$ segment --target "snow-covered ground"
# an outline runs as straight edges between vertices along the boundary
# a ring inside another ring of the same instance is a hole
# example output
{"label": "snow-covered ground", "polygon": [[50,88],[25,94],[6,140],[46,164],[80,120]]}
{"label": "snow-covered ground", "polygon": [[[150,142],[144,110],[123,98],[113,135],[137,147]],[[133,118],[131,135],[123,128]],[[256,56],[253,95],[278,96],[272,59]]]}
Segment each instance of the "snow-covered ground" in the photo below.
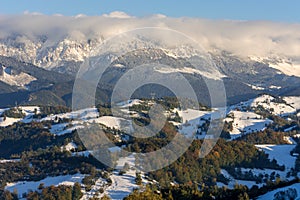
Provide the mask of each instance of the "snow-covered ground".
{"label": "snow-covered ground", "polygon": [[98,112],[97,108],[87,108],[85,109],[84,109],[76,111],[65,113],[54,115],[50,115],[42,119],[41,121],[55,121],[55,119],[60,119],[58,118],[65,119],[72,119],[89,120],[95,118],[97,118],[99,116],[99,112]]}
{"label": "snow-covered ground", "polygon": [[2,116],[0,119],[0,127],[6,127],[12,125],[17,122],[21,121],[23,119],[21,118],[14,118],[6,117],[4,121],[4,119]]}
{"label": "snow-covered ground", "polygon": [[11,192],[12,192],[16,189],[20,198],[23,193],[26,193],[31,190],[33,191],[37,190],[38,186],[43,182],[45,187],[53,185],[55,186],[62,185],[66,185],[70,186],[75,185],[73,184],[77,182],[81,183],[83,178],[86,176],[82,174],[76,174],[74,175],[69,175],[53,177],[48,177],[42,180],[34,182],[35,181],[25,181],[13,183],[7,183],[5,189]]}
{"label": "snow-covered ground", "polygon": [[56,124],[51,126],[50,131],[50,133],[54,134],[58,134],[64,130],[68,125],[68,123],[62,123],[60,124]]}
{"label": "snow-covered ground", "polygon": [[[86,191],[84,192],[82,197],[81,200],[88,200],[92,198],[93,198],[96,193],[99,193],[100,188],[101,188],[105,189],[107,182],[102,178],[100,178],[96,180],[94,185],[92,186],[90,191]],[[101,198],[104,194],[100,194]]]}
{"label": "snow-covered ground", "polygon": [[125,173],[127,174],[119,175],[117,171],[113,172],[113,175],[111,175],[112,185],[109,187],[108,187],[106,191],[109,196],[114,200],[120,200],[127,196],[132,192],[134,188],[138,188],[138,187],[135,183],[136,171],[134,170],[129,170],[129,171]]}
{"label": "snow-covered ground", "polygon": [[261,174],[263,175],[267,175],[266,174],[270,176],[274,171],[276,176],[277,173],[280,176],[281,180],[292,180],[296,178],[294,177],[287,177],[287,170],[283,171],[270,169],[259,169],[253,168],[255,169],[245,168],[241,168],[241,170],[244,174],[249,172],[251,171],[253,175],[258,176]]}
{"label": "snow-covered ground", "polygon": [[[285,170],[283,171],[268,169],[253,169],[241,168],[241,170],[244,174],[251,171],[253,175],[259,176],[260,174],[264,175],[268,174],[269,175],[273,173],[274,172],[279,175],[281,179],[288,180],[292,180],[296,177],[287,177],[287,173],[292,169],[290,168],[294,168],[295,166],[296,157],[291,156],[290,153],[295,147],[297,145],[256,145],[256,147],[264,151],[268,154],[270,159],[275,159],[279,165],[285,165]],[[262,184],[258,184],[257,185],[255,181],[249,181],[237,180],[232,177],[226,170],[222,169],[221,172],[224,176],[230,180],[229,184],[227,185],[223,185],[225,184],[219,182],[216,184],[220,187],[225,186],[232,189],[232,187],[233,189],[235,184],[240,184],[245,185],[249,188],[250,188],[254,185],[256,185],[260,187],[264,185]]]}
{"label": "snow-covered ground", "polygon": [[279,86],[272,85],[268,88],[273,89],[281,89],[283,87]]}
{"label": "snow-covered ground", "polygon": [[121,129],[122,127],[122,123],[124,123],[128,122],[128,121],[122,118],[110,116],[103,116],[101,117],[100,117],[96,119],[91,119],[90,122],[93,122],[105,125],[107,127],[118,129]]}
{"label": "snow-covered ground", "polygon": [[132,107],[134,105],[138,105],[142,103],[144,101],[137,99],[133,99],[131,100],[130,100],[118,103],[117,106],[122,107],[120,108],[125,108]]}
{"label": "snow-covered ground", "polygon": [[[266,194],[261,196],[256,199],[259,200],[270,200],[275,199],[274,196],[277,193],[283,191],[283,192],[286,191],[291,188],[291,189],[295,189],[297,194],[297,198],[296,196],[295,200],[300,200],[300,183],[296,183],[298,184],[293,184],[293,185],[277,189],[267,193]],[[288,198],[287,198],[285,199],[290,199]]]}
{"label": "snow-covered ground", "polygon": [[34,113],[39,114],[40,112],[40,107],[36,106],[19,106],[19,107],[26,116],[32,114],[36,114]]}
{"label": "snow-covered ground", "polygon": [[249,189],[255,185],[259,186],[257,187],[261,187],[264,185],[262,184],[257,184],[255,183],[257,182],[253,181],[237,180],[229,174],[226,170],[222,169],[221,168],[221,173],[225,178],[229,179],[229,181],[228,185],[223,184],[225,183],[217,182],[217,186],[220,187],[226,186],[227,187],[230,189],[234,189],[234,186],[237,184],[239,184],[247,186]]}
{"label": "snow-covered ground", "polygon": [[226,75],[222,74],[218,71],[213,69],[205,71],[206,70],[201,70],[189,67],[178,68],[156,67],[155,71],[165,74],[176,73],[196,74],[199,74],[208,78],[216,80],[220,80],[222,78],[226,77]]}
{"label": "snow-covered ground", "polygon": [[267,154],[269,155],[269,159],[275,159],[279,165],[283,165],[287,168],[284,170],[288,172],[291,168],[295,168],[295,165],[296,157],[291,156],[290,153],[296,146],[297,145],[272,145],[268,144],[266,145],[256,145],[257,148],[262,150]]}
{"label": "snow-covered ground", "polygon": [[[40,112],[40,108],[36,106],[19,106],[18,109],[22,110],[22,113],[26,116],[23,118],[14,118],[6,117],[5,121],[3,117],[0,117],[0,126],[3,127],[9,126],[17,122],[29,123],[32,122],[32,118],[35,113],[38,114]],[[9,108],[5,109],[1,109],[0,112],[0,116],[5,110],[9,110]]]}
{"label": "snow-covered ground", "polygon": [[265,90],[265,88],[259,86],[248,84],[246,82],[246,86],[247,85],[253,89],[256,90]]}
{"label": "snow-covered ground", "polygon": [[[211,114],[210,112],[206,111],[195,110],[191,109],[183,110],[174,109],[173,113],[177,112],[178,114],[182,119],[182,124],[179,123],[179,132],[184,135],[190,138],[194,136],[198,129],[204,122],[210,118]],[[205,137],[205,133],[201,136],[204,138]]]}
{"label": "snow-covered ground", "polygon": [[288,104],[292,106],[296,109],[298,109],[296,110],[300,109],[300,97],[294,96],[290,96],[292,97],[285,97],[283,98]]}
{"label": "snow-covered ground", "polygon": [[300,65],[298,64],[293,63],[283,60],[280,62],[274,63],[270,63],[269,66],[271,67],[279,70],[283,73],[290,76],[296,76],[300,77]]}
{"label": "snow-covered ground", "polygon": [[[95,191],[99,191],[99,189],[105,187],[105,189],[104,193],[99,195],[99,197],[101,197],[105,194],[111,197],[111,199],[116,200],[120,200],[127,196],[132,192],[134,188],[139,188],[139,187],[135,182],[136,175],[136,171],[134,167],[135,165],[135,158],[134,154],[129,155],[131,156],[125,157],[121,157],[117,162],[116,171],[115,169],[110,177],[111,181],[112,179],[112,184],[109,186],[104,186],[104,180],[101,178],[97,180],[95,185],[92,188],[91,192],[86,193],[83,197],[82,200],[86,200],[92,197],[95,193]],[[123,169],[123,168],[126,162],[129,165],[131,169],[129,169],[125,174],[119,175],[119,171]],[[148,182],[144,179],[142,179],[142,182],[144,183]],[[141,175],[142,175],[143,178],[143,172]]]}
{"label": "snow-covered ground", "polygon": [[273,120],[266,119],[262,119],[262,116],[256,114],[252,112],[251,112],[232,111],[228,114],[232,116],[232,118],[227,118],[224,120],[228,122],[232,121],[233,129],[234,130],[230,131],[231,138],[234,139],[241,136],[243,134],[247,134],[255,132],[260,131],[266,128],[266,126],[273,122],[271,121]]}
{"label": "snow-covered ground", "polygon": [[0,163],[5,163],[14,162],[18,162],[21,160],[19,159],[5,159],[1,160],[0,158]]}
{"label": "snow-covered ground", "polygon": [[[132,192],[134,188],[139,188],[139,186],[135,184],[136,172],[137,172],[134,167],[135,167],[135,155],[134,153],[127,157],[121,157],[117,162],[117,164],[116,169],[110,177],[112,180],[112,186],[108,187],[106,191],[109,196],[114,200],[117,200],[122,199],[127,196]],[[120,175],[119,176],[118,171],[122,169],[126,162],[132,169],[128,170],[124,175]],[[143,178],[144,174],[141,172],[142,177],[142,181],[144,184],[148,182]]]}
{"label": "snow-covered ground", "polygon": [[66,145],[60,148],[63,150],[69,151],[76,150],[77,149],[77,145],[73,142],[71,142]]}
{"label": "snow-covered ground", "polygon": [[235,110],[237,109],[242,110],[246,110],[250,108],[257,108],[258,106],[262,106],[264,109],[269,110],[272,114],[277,115],[285,115],[289,114],[296,113],[297,109],[293,106],[292,105],[293,102],[291,101],[295,101],[294,103],[297,107],[298,105],[298,99],[296,98],[292,98],[288,99],[289,103],[287,104],[274,102],[275,98],[269,95],[262,95],[258,97],[238,104],[233,106],[231,106],[230,110]]}
{"label": "snow-covered ground", "polygon": [[264,57],[250,56],[249,58],[254,61],[256,61],[264,63],[275,69],[279,70],[280,72],[278,73],[282,73],[291,76],[296,76],[300,77],[300,66],[298,62],[296,61],[292,61],[288,59],[279,58],[278,56],[276,57]]}
{"label": "snow-covered ground", "polygon": [[23,87],[31,83],[31,82],[36,80],[36,78],[26,73],[22,72],[18,74],[15,74],[11,73],[11,70],[12,69],[1,66],[0,67],[4,68],[3,69],[3,75],[0,75],[0,81],[1,81],[7,84],[12,86],[16,86]]}

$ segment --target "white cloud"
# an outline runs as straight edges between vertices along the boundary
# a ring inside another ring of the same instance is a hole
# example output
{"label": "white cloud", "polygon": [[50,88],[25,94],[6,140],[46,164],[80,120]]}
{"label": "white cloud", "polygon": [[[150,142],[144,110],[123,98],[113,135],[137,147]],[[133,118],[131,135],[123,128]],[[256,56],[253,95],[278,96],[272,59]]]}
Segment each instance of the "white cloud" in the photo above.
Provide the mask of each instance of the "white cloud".
{"label": "white cloud", "polygon": [[37,12],[31,12],[27,10],[26,10],[22,13],[25,15],[43,15],[43,13]]}
{"label": "white cloud", "polygon": [[229,51],[244,56],[254,55],[261,56],[266,56],[273,54],[299,58],[300,46],[300,24],[279,23],[267,21],[243,21],[221,20],[210,20],[194,18],[172,18],[161,15],[154,15],[147,17],[133,17],[121,11],[117,11],[101,16],[76,16],[72,17],[64,16],[57,16],[37,15],[28,12],[24,15],[18,16],[0,16],[0,38],[6,37],[16,33],[23,35],[33,40],[37,35],[47,35],[50,41],[57,41],[71,33],[76,38],[85,38],[102,37],[107,38],[122,32],[143,27],[162,27],[176,30],[188,35],[208,50],[216,48]]}
{"label": "white cloud", "polygon": [[117,18],[122,19],[131,18],[133,17],[124,12],[120,11],[115,11],[108,14],[104,14],[103,16],[105,17],[112,18]]}

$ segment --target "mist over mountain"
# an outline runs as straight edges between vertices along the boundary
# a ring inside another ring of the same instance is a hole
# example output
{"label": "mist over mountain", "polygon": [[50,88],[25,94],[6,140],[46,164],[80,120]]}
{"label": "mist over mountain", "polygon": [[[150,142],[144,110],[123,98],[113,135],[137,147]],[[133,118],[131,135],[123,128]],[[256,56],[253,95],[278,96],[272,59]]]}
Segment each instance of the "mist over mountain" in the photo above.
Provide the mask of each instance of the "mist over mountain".
{"label": "mist over mountain", "polygon": [[209,52],[213,53],[216,52],[226,51],[243,58],[261,59],[267,62],[290,64],[299,71],[300,55],[299,57],[300,39],[300,24],[279,23],[267,21],[243,21],[221,20],[210,20],[184,17],[180,18],[172,18],[161,15],[154,15],[146,17],[134,17],[121,12],[115,12],[101,16],[87,16],[83,15],[73,16],[60,16],[62,15],[49,16],[41,14],[32,13],[16,16],[0,16],[0,55],[14,57],[20,60],[32,63],[45,68],[50,68],[62,66],[69,62],[81,62],[88,56],[90,51],[105,40],[118,34],[138,28],[149,27],[157,27],[173,29],[181,32],[191,38]]}
{"label": "mist over mountain", "polygon": [[[106,53],[112,63],[109,70],[105,74],[105,98],[114,85],[121,76],[139,63],[139,59],[146,63],[156,63],[172,65],[173,70],[156,69],[156,71],[172,77],[175,72],[183,73],[192,84],[203,102],[209,104],[204,98],[207,94],[204,82],[199,79],[199,75],[212,79],[221,79],[224,83],[229,104],[236,103],[256,96],[263,93],[269,93],[275,95],[298,95],[300,82],[300,58],[299,54],[300,42],[300,24],[279,23],[267,21],[249,21],[211,20],[185,17],[177,18],[172,18],[162,15],[154,15],[146,17],[134,17],[122,12],[114,12],[100,16],[87,16],[83,15],[71,16],[54,15],[50,16],[37,13],[28,13],[23,15],[7,16],[0,16],[0,45],[1,65],[0,82],[3,87],[2,96],[8,101],[2,101],[2,106],[13,105],[17,102],[25,104],[42,103],[47,99],[41,98],[47,94],[52,97],[46,104],[52,104],[56,102],[63,105],[71,105],[72,87],[77,73],[83,62],[97,52],[108,41],[113,41],[124,33],[134,30],[138,31],[155,27],[153,31],[148,32],[152,39],[137,36],[134,40],[125,40],[110,46]],[[194,56],[198,56],[199,52],[193,47],[199,45],[203,53],[212,59],[215,65],[212,69],[195,69],[187,60],[192,61]],[[187,45],[176,36],[176,32],[184,37],[188,38],[193,44]],[[117,50],[128,54],[120,58],[116,54]],[[130,55],[133,49],[137,49],[136,54]],[[32,101],[36,99],[44,99],[40,101]]]}

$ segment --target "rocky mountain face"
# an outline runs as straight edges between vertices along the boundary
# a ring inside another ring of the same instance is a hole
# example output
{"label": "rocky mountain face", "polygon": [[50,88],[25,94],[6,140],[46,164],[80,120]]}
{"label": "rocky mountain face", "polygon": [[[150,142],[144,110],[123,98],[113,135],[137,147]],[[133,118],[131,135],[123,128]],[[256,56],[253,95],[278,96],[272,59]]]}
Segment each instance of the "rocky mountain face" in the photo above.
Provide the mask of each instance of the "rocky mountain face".
{"label": "rocky mountain face", "polygon": [[[0,39],[0,55],[8,57],[12,57],[18,60],[25,62],[31,63],[37,66],[47,69],[51,69],[62,72],[75,73],[77,68],[80,64],[88,55],[91,50],[101,42],[97,39],[89,39],[85,41],[76,41],[72,40],[67,37],[61,40],[57,41],[48,41],[46,36],[39,36],[34,39],[29,39],[28,37],[19,35],[15,35],[7,38]],[[61,68],[63,65],[64,69]]]}

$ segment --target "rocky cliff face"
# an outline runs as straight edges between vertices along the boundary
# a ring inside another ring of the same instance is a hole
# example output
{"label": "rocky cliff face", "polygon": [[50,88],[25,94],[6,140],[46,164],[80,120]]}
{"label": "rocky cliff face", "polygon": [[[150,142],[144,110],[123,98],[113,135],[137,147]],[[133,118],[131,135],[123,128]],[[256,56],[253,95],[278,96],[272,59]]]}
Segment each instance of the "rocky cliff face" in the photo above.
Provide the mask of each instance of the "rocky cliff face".
{"label": "rocky cliff face", "polygon": [[16,36],[12,36],[0,40],[0,55],[15,58],[21,61],[28,62],[43,68],[52,69],[64,65],[69,62],[82,62],[88,55],[92,48],[99,44],[101,42],[97,39],[93,39],[78,41],[74,41],[67,37],[59,41],[51,42],[48,41],[46,36],[41,36],[32,40],[25,36],[18,35]]}

